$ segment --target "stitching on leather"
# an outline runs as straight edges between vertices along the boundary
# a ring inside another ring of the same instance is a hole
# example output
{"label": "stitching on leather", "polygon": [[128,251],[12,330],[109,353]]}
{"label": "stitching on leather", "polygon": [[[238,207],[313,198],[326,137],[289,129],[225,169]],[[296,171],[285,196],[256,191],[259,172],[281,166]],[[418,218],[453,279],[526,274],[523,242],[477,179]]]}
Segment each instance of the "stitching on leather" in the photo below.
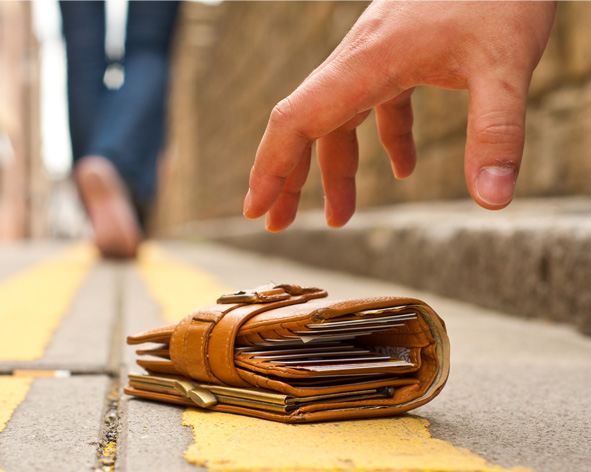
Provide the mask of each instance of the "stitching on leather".
{"label": "stitching on leather", "polygon": [[[427,363],[427,371],[429,375],[429,381],[427,387],[423,390],[423,394],[427,389],[432,383],[439,369],[439,362],[437,362],[437,358],[436,353],[429,353],[430,361],[423,362],[423,364]],[[435,343],[431,343],[428,347],[433,349]]]}
{"label": "stitching on leather", "polygon": [[[232,360],[231,365],[226,371],[233,380],[237,377],[239,378],[236,368],[233,361],[233,348],[235,341],[235,335],[226,337],[224,345],[224,351],[223,349],[224,354],[228,353],[232,347],[232,352],[229,354]],[[231,327],[233,335],[236,327],[234,322]],[[232,316],[232,313],[228,313],[229,316]],[[236,331],[237,334],[237,328]]]}
{"label": "stitching on leather", "polygon": [[200,377],[201,371],[200,366],[194,362],[195,360],[199,361],[200,355],[198,347],[200,343],[200,337],[201,331],[200,326],[196,325],[195,320],[192,318],[187,329],[184,341],[184,357],[187,363],[187,373],[191,378]]}
{"label": "stitching on leather", "polygon": [[[217,323],[210,323],[205,333],[203,333],[204,338],[203,347],[203,364],[205,368],[206,373],[212,383],[220,383],[220,379],[217,378],[212,371],[209,361],[209,347],[211,336],[212,331],[217,325]],[[224,314],[222,317],[226,315]]]}
{"label": "stitching on leather", "polygon": [[172,333],[169,346],[171,358],[175,366],[180,372],[185,373],[184,364],[183,347],[184,343],[177,342],[180,333],[184,327],[186,323],[187,317],[180,321],[173,333]]}
{"label": "stitching on leather", "polygon": [[188,371],[186,355],[186,343],[189,331],[190,320],[191,319],[187,317],[182,321],[188,320],[184,324],[185,331],[183,336],[182,347],[182,357],[181,355],[182,363],[182,370],[185,375],[189,375]]}

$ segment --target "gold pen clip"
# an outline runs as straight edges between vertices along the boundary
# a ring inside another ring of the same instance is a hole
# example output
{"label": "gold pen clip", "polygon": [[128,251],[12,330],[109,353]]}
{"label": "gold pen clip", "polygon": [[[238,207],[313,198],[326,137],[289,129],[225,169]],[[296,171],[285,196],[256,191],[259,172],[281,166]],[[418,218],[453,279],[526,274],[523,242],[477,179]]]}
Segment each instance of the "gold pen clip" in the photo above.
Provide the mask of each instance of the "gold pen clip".
{"label": "gold pen clip", "polygon": [[130,373],[128,377],[130,385],[137,388],[159,393],[169,394],[188,398],[194,402],[197,406],[204,408],[208,408],[217,404],[217,399],[215,395],[208,390],[200,387],[188,381],[169,378],[146,375],[142,375]]}

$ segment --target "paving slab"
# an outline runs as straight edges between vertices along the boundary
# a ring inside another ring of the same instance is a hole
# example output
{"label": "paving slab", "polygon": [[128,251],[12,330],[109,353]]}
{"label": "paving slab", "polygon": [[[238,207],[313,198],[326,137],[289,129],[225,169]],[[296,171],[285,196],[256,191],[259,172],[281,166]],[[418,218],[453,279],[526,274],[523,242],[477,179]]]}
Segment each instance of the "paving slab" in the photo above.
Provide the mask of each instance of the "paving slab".
{"label": "paving slab", "polygon": [[173,405],[167,405],[127,398],[122,399],[120,405],[120,421],[121,431],[118,443],[118,451],[117,470],[129,472],[139,471],[156,472],[168,470],[183,472],[196,472],[208,469],[196,467],[185,460],[184,453],[193,443],[191,429],[182,425],[182,418],[186,408]]}
{"label": "paving slab", "polygon": [[92,270],[73,301],[68,314],[63,320],[48,346],[44,357],[38,361],[41,366],[55,366],[54,368],[64,368],[77,373],[116,373],[111,354],[113,332],[117,323],[120,309],[120,296],[119,287],[122,277],[122,266],[116,263],[100,261]]}
{"label": "paving slab", "polygon": [[99,448],[103,426],[103,414],[105,406],[105,397],[110,387],[111,380],[106,376],[99,375],[87,376],[82,375],[65,378],[35,378],[25,399],[16,409],[0,436],[0,470],[7,472],[55,471],[66,472],[94,471],[99,465]]}
{"label": "paving slab", "polygon": [[[102,373],[111,369],[110,364],[111,336],[116,320],[117,300],[117,290],[120,267],[116,263],[98,262],[86,278],[73,298],[67,312],[61,319],[41,357],[31,360],[22,360],[0,359],[0,373],[10,373],[14,370],[66,370],[78,373]],[[44,296],[32,290],[29,296],[34,297]],[[29,329],[36,329],[33,325]]]}

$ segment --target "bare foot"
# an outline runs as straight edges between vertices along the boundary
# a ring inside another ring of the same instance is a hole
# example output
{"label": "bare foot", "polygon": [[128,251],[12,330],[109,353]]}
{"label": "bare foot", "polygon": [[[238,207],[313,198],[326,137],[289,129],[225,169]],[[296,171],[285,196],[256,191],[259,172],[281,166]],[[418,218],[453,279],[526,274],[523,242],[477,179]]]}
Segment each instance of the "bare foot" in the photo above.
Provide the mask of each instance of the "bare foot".
{"label": "bare foot", "polygon": [[74,174],[77,185],[94,230],[96,245],[104,258],[132,258],[136,256],[137,249],[142,239],[142,232],[129,199],[126,194],[124,185],[112,163],[106,158],[99,156],[89,156],[81,159],[76,163]]}

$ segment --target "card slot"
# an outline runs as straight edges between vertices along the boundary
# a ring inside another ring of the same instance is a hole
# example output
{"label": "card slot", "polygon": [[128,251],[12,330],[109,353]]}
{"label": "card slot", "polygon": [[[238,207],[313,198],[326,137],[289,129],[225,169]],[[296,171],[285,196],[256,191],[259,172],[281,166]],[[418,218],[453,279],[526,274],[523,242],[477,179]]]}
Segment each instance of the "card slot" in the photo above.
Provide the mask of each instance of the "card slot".
{"label": "card slot", "polygon": [[305,343],[300,339],[296,340],[272,340],[270,341],[266,340],[262,342],[254,342],[253,345],[257,347],[276,347],[281,344],[284,347],[302,347]]}
{"label": "card slot", "polygon": [[320,385],[330,381],[334,381],[331,386],[336,387],[342,385],[343,381],[350,381],[353,379],[368,379],[368,378],[385,380],[389,376],[381,372],[356,372],[349,374],[331,374],[315,376],[308,375],[303,377],[299,377],[276,375],[275,377],[289,383],[298,384],[312,383],[315,379]]}
{"label": "card slot", "polygon": [[348,360],[347,364],[351,363],[355,363],[369,361],[383,361],[391,359],[387,356],[379,356],[375,355],[377,356],[343,358],[331,359],[311,359],[305,360],[301,359],[293,360],[283,360],[265,361],[268,362],[273,362],[279,365],[289,365],[294,366],[310,364],[325,364],[338,362],[340,360]]}
{"label": "card slot", "polygon": [[357,337],[366,336],[375,333],[371,331],[361,331],[354,334],[332,335],[331,334],[325,335],[303,335],[299,336],[302,342],[307,344],[316,343],[328,340],[349,340],[354,339]]}
{"label": "card slot", "polygon": [[389,377],[377,376],[379,377],[369,378],[365,377],[357,379],[360,381],[351,381],[351,378],[345,380],[349,381],[341,381],[337,384],[334,380],[330,382],[326,380],[322,382],[319,380],[304,382],[294,381],[285,382],[300,391],[325,389],[346,388],[359,388],[363,387],[368,388],[376,386],[403,386],[417,384],[419,380],[409,377],[404,378],[399,376]]}
{"label": "card slot", "polygon": [[[283,348],[267,349],[262,350],[253,346],[249,346],[244,348],[235,348],[236,354],[241,354],[253,356],[253,355],[266,354],[272,355],[277,354],[293,354],[309,352],[310,346],[305,346],[296,348],[288,346]],[[314,350],[318,352],[323,351],[327,351],[350,350],[356,348],[351,344],[345,344],[337,341],[314,345]]]}
{"label": "card slot", "polygon": [[252,345],[260,347],[270,347],[273,345],[297,345],[300,341],[306,344],[313,343],[324,343],[332,341],[345,341],[354,339],[358,337],[379,333],[394,329],[398,327],[404,326],[404,323],[397,323],[391,322],[386,324],[381,323],[366,325],[366,324],[319,330],[309,330],[305,331],[301,330],[293,331],[287,331],[294,334],[287,334],[284,332],[273,331],[273,335],[269,336],[270,332],[260,335],[262,342],[253,342]]}
{"label": "card slot", "polygon": [[373,325],[369,326],[364,325],[362,326],[356,326],[340,328],[324,329],[311,329],[304,331],[290,331],[296,335],[306,335],[319,334],[326,335],[334,333],[354,333],[357,331],[365,331],[370,330],[374,332],[386,330],[405,325],[404,323],[397,323],[393,324],[388,324],[384,326],[379,325],[374,327]]}
{"label": "card slot", "polygon": [[300,380],[292,379],[287,380],[282,378],[280,380],[293,387],[304,390],[306,389],[310,390],[317,389],[331,389],[340,388],[346,386],[354,386],[368,384],[375,382],[383,381],[387,380],[382,376],[356,376],[354,377],[345,377],[318,379],[304,379]]}
{"label": "card slot", "polygon": [[274,364],[268,364],[261,362],[256,363],[250,362],[246,362],[236,359],[235,363],[238,368],[257,373],[266,377],[286,380],[287,379],[291,380],[312,379],[326,379],[339,378],[356,377],[363,378],[369,376],[378,376],[395,375],[395,372],[373,371],[367,371],[333,372],[320,372],[308,371],[301,369],[296,369],[290,366],[282,366]]}
{"label": "card slot", "polygon": [[[336,346],[324,346],[317,348],[310,344],[300,348],[289,347],[285,349],[279,349],[278,353],[269,356],[268,350],[262,349],[255,351],[263,354],[253,355],[251,351],[238,351],[235,355],[235,364],[267,374],[271,374],[287,378],[299,378],[305,375],[312,377],[325,377],[359,375],[392,374],[416,368],[409,358],[403,359],[393,355],[389,352],[374,352],[370,346],[350,348],[346,350],[335,350]],[[345,347],[341,342],[340,346]],[[286,350],[290,354],[285,354]],[[274,352],[278,351],[275,347]]]}
{"label": "card slot", "polygon": [[337,321],[330,321],[319,323],[315,323],[304,325],[310,329],[321,329],[334,328],[364,324],[378,324],[397,321],[407,321],[416,319],[417,315],[414,313],[407,313],[405,314],[390,316],[378,316],[367,318],[356,318],[350,317],[346,319],[342,319]]}
{"label": "card slot", "polygon": [[330,364],[304,365],[300,364],[291,366],[291,368],[298,370],[311,371],[315,373],[324,373],[329,372],[348,373],[356,370],[362,372],[366,370],[376,369],[383,373],[387,373],[390,369],[401,368],[414,367],[413,364],[400,360],[391,359],[387,360],[372,362],[364,362],[342,363]]}
{"label": "card slot", "polygon": [[288,354],[270,354],[260,351],[266,355],[253,355],[249,353],[251,357],[256,359],[273,360],[289,359],[308,358],[319,355],[332,357],[339,356],[352,355],[367,354],[373,351],[366,349],[344,350],[326,349],[308,349],[303,352]]}
{"label": "card slot", "polygon": [[338,392],[349,392],[366,389],[386,387],[402,387],[414,385],[418,385],[419,381],[415,373],[410,373],[391,375],[354,376],[329,378],[303,377],[297,379],[281,377],[269,374],[256,373],[256,369],[250,370],[243,367],[238,367],[241,377],[261,388],[269,389],[295,396],[302,396],[317,395]]}
{"label": "card slot", "polygon": [[256,371],[268,376],[272,375],[283,378],[298,379],[309,377],[320,378],[343,377],[375,375],[396,375],[416,369],[414,365],[401,360],[386,360],[374,362],[349,363],[305,365],[284,365],[280,363],[272,362],[266,362],[254,359],[241,359],[237,358],[234,363],[239,367]]}
{"label": "card slot", "polygon": [[362,310],[354,313],[354,314],[364,316],[374,314],[388,314],[393,313],[400,314],[405,311],[413,307],[413,305],[403,305],[405,306],[388,307]]}

